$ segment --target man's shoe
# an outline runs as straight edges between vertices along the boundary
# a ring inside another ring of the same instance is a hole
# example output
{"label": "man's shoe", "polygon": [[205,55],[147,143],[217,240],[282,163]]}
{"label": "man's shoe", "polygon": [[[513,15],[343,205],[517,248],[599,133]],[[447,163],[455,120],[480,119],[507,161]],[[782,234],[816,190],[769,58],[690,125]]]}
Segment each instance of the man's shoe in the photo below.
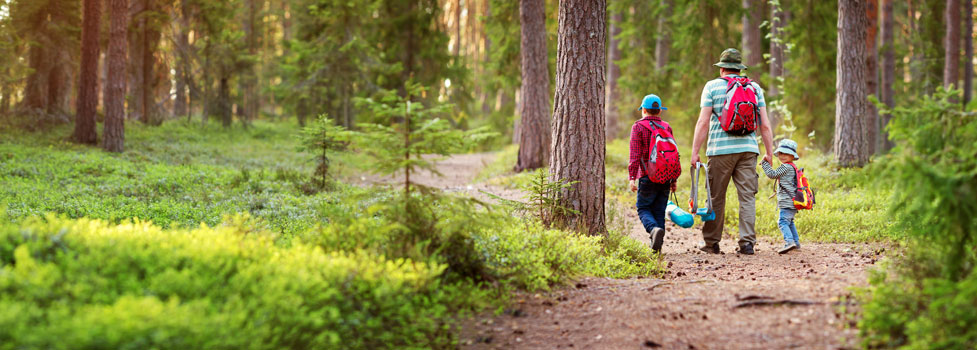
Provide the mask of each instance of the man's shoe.
{"label": "man's shoe", "polygon": [[719,245],[718,243],[715,243],[711,245],[706,245],[702,247],[699,248],[699,250],[711,254],[720,254],[720,250]]}
{"label": "man's shoe", "polygon": [[779,254],[785,254],[790,251],[798,248],[799,247],[795,244],[793,243],[789,243],[779,250],[778,251]]}
{"label": "man's shoe", "polygon": [[753,243],[745,243],[745,244],[741,245],[738,251],[737,250],[738,254],[749,255],[753,255],[754,253]]}
{"label": "man's shoe", "polygon": [[651,232],[650,239],[651,237],[651,247],[653,251],[660,253],[663,243],[663,239],[666,231],[662,228],[654,228]]}

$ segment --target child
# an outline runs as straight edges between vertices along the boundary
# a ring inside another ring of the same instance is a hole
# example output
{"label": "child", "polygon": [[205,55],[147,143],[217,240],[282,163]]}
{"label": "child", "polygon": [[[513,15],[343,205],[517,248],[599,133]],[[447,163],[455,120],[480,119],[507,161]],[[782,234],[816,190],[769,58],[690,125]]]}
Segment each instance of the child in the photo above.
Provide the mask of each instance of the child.
{"label": "child", "polygon": [[797,145],[794,140],[785,139],[780,142],[778,147],[774,153],[782,164],[775,171],[770,164],[765,159],[761,164],[765,174],[772,179],[779,179],[779,184],[777,187],[777,205],[780,209],[780,217],[778,225],[782,233],[785,240],[785,246],[778,251],[780,254],[784,254],[792,250],[800,248],[799,238],[796,227],[794,223],[794,218],[797,211],[793,202],[792,193],[796,186],[796,173],[795,168],[792,163],[799,158],[796,151]]}
{"label": "child", "polygon": [[[675,191],[675,181],[681,173],[679,158],[670,126],[660,118],[661,111],[667,109],[662,106],[661,99],[655,95],[645,96],[639,109],[643,117],[633,125],[630,138],[629,187],[632,192],[637,192],[636,208],[640,219],[646,231],[650,234],[651,246],[653,251],[660,253],[665,233],[664,222],[669,193]],[[655,157],[650,156],[653,148],[656,152]]]}

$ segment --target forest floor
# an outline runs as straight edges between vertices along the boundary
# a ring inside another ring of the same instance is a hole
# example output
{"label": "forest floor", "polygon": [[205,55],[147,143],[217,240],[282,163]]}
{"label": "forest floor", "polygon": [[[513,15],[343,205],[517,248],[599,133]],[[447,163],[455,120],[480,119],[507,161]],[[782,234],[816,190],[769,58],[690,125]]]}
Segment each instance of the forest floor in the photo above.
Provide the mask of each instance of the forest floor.
{"label": "forest floor", "polygon": [[[662,254],[669,268],[665,278],[639,278],[631,279],[583,278],[568,286],[537,294],[524,293],[514,297],[513,305],[500,315],[490,312],[474,316],[462,324],[461,344],[464,349],[838,349],[857,347],[857,333],[851,316],[850,287],[865,285],[868,268],[875,264],[886,247],[880,244],[805,243],[801,227],[802,249],[781,256],[776,251],[783,242],[760,236],[754,256],[736,255],[736,230],[727,230],[720,245],[723,254],[715,255],[700,252],[701,234],[698,228],[682,229],[669,222]],[[472,182],[481,169],[492,160],[493,154],[455,155],[437,164],[441,178],[427,173],[416,174],[415,181],[452,192],[461,192],[484,198],[480,190],[511,199],[520,199],[520,192]],[[632,210],[624,213],[634,223],[630,236],[647,244],[649,239]]]}

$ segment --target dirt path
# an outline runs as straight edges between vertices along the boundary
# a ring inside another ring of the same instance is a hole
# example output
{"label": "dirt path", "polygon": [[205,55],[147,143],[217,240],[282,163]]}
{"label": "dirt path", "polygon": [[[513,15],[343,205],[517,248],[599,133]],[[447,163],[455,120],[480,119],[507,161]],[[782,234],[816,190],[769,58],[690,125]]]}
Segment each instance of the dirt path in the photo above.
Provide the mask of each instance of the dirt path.
{"label": "dirt path", "polygon": [[[517,296],[517,303],[503,315],[486,314],[477,316],[463,325],[462,349],[830,349],[855,348],[857,335],[843,311],[852,286],[865,284],[867,268],[876,262],[883,250],[880,246],[861,244],[823,244],[802,242],[801,250],[783,256],[775,253],[781,242],[760,238],[754,256],[735,255],[736,229],[729,230],[721,243],[722,255],[710,255],[698,251],[702,236],[697,228],[682,229],[669,223],[663,254],[670,270],[664,279],[641,278],[624,280],[585,278],[570,286],[539,294]],[[519,194],[471,182],[482,165],[491,161],[491,154],[453,156],[438,166],[444,178],[421,175],[419,182],[449,190],[476,194],[482,190],[510,197]],[[633,211],[627,211],[628,220],[635,222],[631,235],[647,244],[648,238]],[[792,300],[804,305],[764,305],[777,300]]]}

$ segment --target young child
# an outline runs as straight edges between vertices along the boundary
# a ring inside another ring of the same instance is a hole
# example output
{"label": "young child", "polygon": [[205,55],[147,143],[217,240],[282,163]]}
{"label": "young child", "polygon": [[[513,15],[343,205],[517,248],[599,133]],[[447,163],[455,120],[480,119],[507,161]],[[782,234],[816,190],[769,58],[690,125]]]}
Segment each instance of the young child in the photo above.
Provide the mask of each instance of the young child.
{"label": "young child", "polygon": [[779,183],[777,187],[777,205],[780,210],[780,216],[778,224],[785,240],[785,246],[778,251],[780,254],[784,254],[792,250],[800,248],[798,233],[794,222],[794,218],[797,211],[793,203],[792,193],[796,186],[796,172],[792,163],[799,158],[796,151],[797,147],[797,143],[793,140],[783,139],[774,153],[782,164],[775,171],[771,164],[764,160],[761,164],[765,174],[772,179],[779,179]]}
{"label": "young child", "polygon": [[[682,173],[670,126],[660,118],[661,111],[667,109],[662,106],[661,99],[655,95],[645,96],[639,109],[643,117],[633,125],[630,137],[629,187],[632,192],[637,192],[636,208],[640,219],[650,238],[652,250],[660,253],[665,233],[664,222],[669,193],[675,191],[675,179]],[[668,147],[667,151],[661,157],[656,157],[656,168],[652,170],[653,176],[649,177],[648,162],[652,146]],[[652,145],[658,135],[657,145]]]}

